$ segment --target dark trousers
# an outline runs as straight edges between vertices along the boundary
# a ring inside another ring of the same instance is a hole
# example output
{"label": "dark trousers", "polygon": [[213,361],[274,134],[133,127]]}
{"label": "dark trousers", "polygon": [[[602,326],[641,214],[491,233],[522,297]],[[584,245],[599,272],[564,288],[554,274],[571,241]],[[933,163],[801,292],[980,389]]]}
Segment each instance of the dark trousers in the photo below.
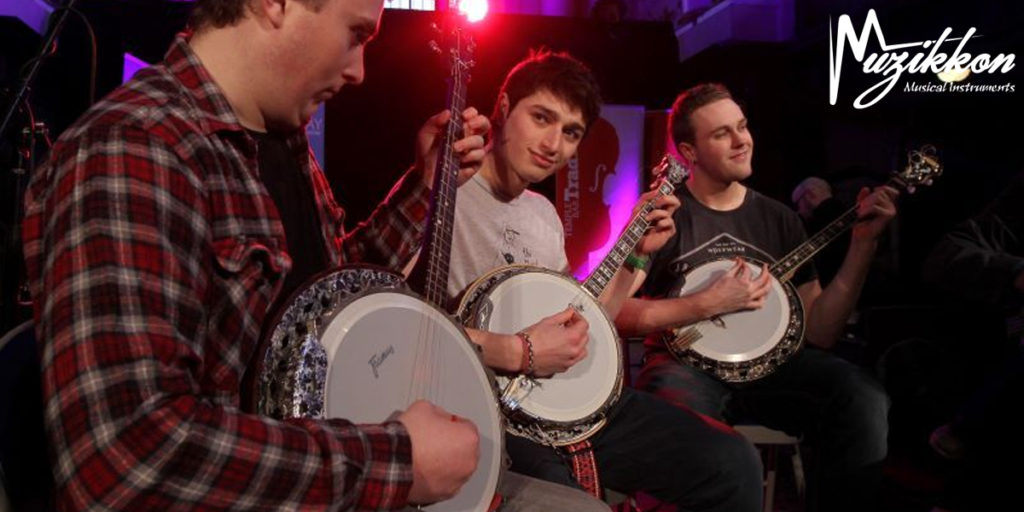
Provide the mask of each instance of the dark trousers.
{"label": "dark trousers", "polygon": [[[610,413],[609,421],[603,429],[591,437],[602,485],[620,492],[629,493],[641,491],[690,511],[754,512],[762,509],[762,472],[758,452],[743,437],[725,425],[701,416],[687,409],[673,406],[649,394],[627,388]],[[512,460],[511,470],[539,478],[578,487],[563,456],[553,449],[513,435],[506,435],[507,449]]]}
{"label": "dark trousers", "polygon": [[1020,503],[1020,461],[1024,459],[1024,442],[1020,438],[1020,405],[1024,399],[1024,339],[1021,339],[986,376],[981,385],[961,408],[951,425],[954,433],[961,438],[965,445],[964,458],[956,465],[946,489],[945,506],[957,511],[1006,509],[1006,503]]}
{"label": "dark trousers", "polygon": [[809,498],[811,509],[831,512],[846,510],[873,510],[881,475],[881,464],[887,453],[889,399],[878,381],[851,363],[820,349],[805,347],[773,373],[754,382],[739,384],[725,383],[704,372],[678,362],[665,352],[649,352],[638,380],[638,386],[667,400],[731,424],[757,423],[795,435],[802,435],[814,455],[809,462]]}

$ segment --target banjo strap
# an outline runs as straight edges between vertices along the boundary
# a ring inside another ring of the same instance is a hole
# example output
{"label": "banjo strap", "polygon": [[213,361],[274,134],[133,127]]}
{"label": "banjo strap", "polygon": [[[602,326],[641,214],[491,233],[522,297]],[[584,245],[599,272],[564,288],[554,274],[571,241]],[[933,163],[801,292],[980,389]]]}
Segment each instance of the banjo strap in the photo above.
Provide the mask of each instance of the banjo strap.
{"label": "banjo strap", "polygon": [[577,481],[583,489],[585,491],[599,499],[602,499],[602,489],[599,478],[593,446],[588,439],[566,446],[566,451],[568,452],[573,474]]}

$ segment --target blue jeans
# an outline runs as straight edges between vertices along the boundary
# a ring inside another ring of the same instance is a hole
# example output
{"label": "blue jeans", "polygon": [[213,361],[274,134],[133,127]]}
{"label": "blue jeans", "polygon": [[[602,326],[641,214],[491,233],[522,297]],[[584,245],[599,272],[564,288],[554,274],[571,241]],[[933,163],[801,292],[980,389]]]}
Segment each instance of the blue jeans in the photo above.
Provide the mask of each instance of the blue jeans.
{"label": "blue jeans", "polygon": [[731,424],[754,423],[802,436],[814,455],[809,462],[809,504],[812,510],[832,511],[851,510],[874,510],[874,503],[881,477],[881,464],[887,453],[888,418],[889,400],[880,383],[858,367],[825,351],[808,346],[802,349],[772,374],[756,381],[740,384],[725,383],[704,372],[678,362],[667,352],[649,349],[643,369],[638,379],[638,386],[673,403],[689,407],[698,412]]}
{"label": "blue jeans", "polygon": [[[612,410],[607,425],[590,439],[594,447],[600,480],[603,486],[625,493],[641,491],[688,511],[754,512],[762,510],[762,473],[760,459],[755,448],[734,430],[720,423],[698,415],[688,409],[675,407],[649,394],[627,388]],[[506,435],[506,446],[512,461],[511,470],[546,480],[578,487],[564,458],[551,448],[514,435]]]}

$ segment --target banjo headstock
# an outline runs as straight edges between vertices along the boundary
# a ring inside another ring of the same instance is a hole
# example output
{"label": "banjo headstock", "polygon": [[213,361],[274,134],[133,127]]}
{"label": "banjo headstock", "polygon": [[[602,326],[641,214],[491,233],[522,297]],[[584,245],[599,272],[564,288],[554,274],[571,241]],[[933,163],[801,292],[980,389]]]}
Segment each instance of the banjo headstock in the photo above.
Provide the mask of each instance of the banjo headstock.
{"label": "banjo headstock", "polygon": [[471,69],[475,66],[474,55],[476,44],[468,28],[466,17],[453,7],[448,8],[452,14],[443,17],[443,27],[434,22],[431,26],[437,38],[442,40],[444,44],[440,44],[435,40],[430,40],[428,44],[431,50],[442,58],[443,61],[450,69],[449,81],[459,84],[465,84],[469,82]]}
{"label": "banjo headstock", "polygon": [[910,193],[914,193],[918,186],[931,186],[936,178],[941,175],[943,169],[936,155],[936,148],[931,145],[924,145],[918,149],[909,151],[906,166],[903,171],[896,173],[892,178],[892,182]]}
{"label": "banjo headstock", "polygon": [[658,179],[672,187],[669,192],[676,187],[683,183],[690,176],[690,169],[683,164],[671,154],[666,154],[655,168],[653,172]]}

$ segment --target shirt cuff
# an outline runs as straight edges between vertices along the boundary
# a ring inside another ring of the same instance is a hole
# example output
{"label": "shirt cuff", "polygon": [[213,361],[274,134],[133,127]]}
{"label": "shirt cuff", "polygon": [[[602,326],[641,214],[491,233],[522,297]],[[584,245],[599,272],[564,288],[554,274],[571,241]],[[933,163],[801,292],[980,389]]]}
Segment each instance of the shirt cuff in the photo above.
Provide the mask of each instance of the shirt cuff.
{"label": "shirt cuff", "polygon": [[[359,425],[355,427],[360,431],[362,458],[362,483],[359,496],[355,500],[355,510],[392,510],[406,507],[413,481],[413,472],[411,439],[403,423],[395,421],[377,425]],[[357,458],[357,454],[345,453],[351,459]]]}
{"label": "shirt cuff", "polygon": [[424,182],[422,174],[411,168],[398,180],[389,193],[386,201],[394,206],[421,238],[425,228],[425,220],[428,214],[430,191]]}

